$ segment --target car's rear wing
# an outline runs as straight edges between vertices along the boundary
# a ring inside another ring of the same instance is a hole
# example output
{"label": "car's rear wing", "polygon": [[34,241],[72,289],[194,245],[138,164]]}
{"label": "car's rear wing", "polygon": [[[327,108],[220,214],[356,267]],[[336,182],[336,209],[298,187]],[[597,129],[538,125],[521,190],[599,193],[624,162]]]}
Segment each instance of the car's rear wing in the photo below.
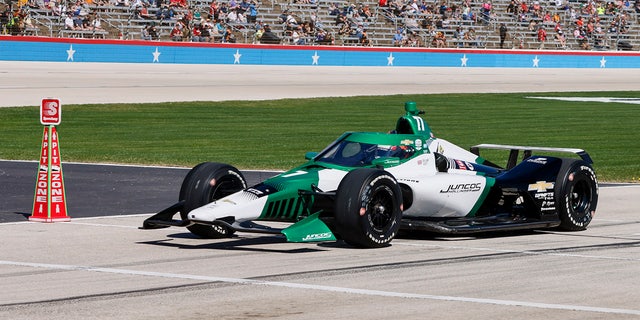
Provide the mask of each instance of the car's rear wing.
{"label": "car's rear wing", "polygon": [[471,152],[479,156],[480,156],[480,149],[510,150],[509,156],[506,168],[511,169],[517,164],[519,151],[523,150],[523,156],[522,160],[529,158],[532,154],[532,151],[555,152],[573,153],[579,155],[586,163],[592,164],[593,162],[588,153],[582,149],[570,148],[535,147],[529,146],[515,146],[509,145],[487,144],[480,144],[470,148]]}

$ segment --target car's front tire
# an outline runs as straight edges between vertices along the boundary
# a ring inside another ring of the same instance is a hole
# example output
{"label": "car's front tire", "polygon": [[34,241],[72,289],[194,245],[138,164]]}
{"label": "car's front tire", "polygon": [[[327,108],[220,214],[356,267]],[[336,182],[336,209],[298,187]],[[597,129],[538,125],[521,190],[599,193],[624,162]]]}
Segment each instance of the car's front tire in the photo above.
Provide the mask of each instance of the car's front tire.
{"label": "car's front tire", "polygon": [[345,176],[337,188],[335,213],[336,225],[336,230],[339,236],[348,243],[357,247],[374,248],[387,246],[398,232],[402,216],[402,196],[400,188],[394,177],[386,171],[377,169],[356,169]]}
{"label": "car's front tire", "polygon": [[564,230],[573,231],[585,230],[591,221],[595,212],[598,200],[598,182],[594,171],[591,165],[581,160],[571,159],[563,159],[563,163],[556,180],[556,207],[561,222],[560,228]]}
{"label": "car's front tire", "polygon": [[[198,165],[191,169],[183,181],[180,192],[179,199],[184,201],[183,209],[180,213],[183,220],[186,220],[190,211],[194,209],[244,189],[247,187],[246,180],[240,171],[234,167],[226,164],[210,162],[206,162]],[[195,224],[187,227],[189,231],[198,236],[204,238],[224,238],[229,237],[235,232],[227,227],[216,225],[207,225]]]}

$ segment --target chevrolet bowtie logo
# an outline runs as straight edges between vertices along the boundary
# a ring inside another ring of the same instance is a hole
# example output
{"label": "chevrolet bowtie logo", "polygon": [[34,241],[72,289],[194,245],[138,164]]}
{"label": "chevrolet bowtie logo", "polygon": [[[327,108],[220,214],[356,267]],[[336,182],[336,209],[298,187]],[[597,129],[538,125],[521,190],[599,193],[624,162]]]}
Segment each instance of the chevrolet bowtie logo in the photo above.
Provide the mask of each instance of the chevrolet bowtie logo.
{"label": "chevrolet bowtie logo", "polygon": [[536,183],[528,185],[528,191],[544,192],[548,190],[549,189],[553,189],[554,187],[554,182],[538,181]]}

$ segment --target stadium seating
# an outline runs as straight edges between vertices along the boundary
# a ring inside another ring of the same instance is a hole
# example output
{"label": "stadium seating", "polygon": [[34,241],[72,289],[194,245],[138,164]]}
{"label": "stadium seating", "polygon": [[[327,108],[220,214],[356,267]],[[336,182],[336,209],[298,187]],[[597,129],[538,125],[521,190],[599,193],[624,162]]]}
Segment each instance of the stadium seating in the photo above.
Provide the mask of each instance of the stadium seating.
{"label": "stadium seating", "polygon": [[[259,2],[257,21],[269,25],[272,31],[282,39],[281,44],[303,43],[307,45],[328,44],[350,46],[402,46],[439,47],[433,37],[440,32],[446,40],[445,48],[470,48],[495,49],[500,48],[499,28],[502,23],[509,30],[503,49],[600,50],[638,50],[640,46],[640,0],[623,2],[622,8],[611,13],[597,15],[602,29],[601,33],[594,32],[583,39],[574,37],[575,21],[581,15],[587,22],[592,15],[584,13],[586,0],[570,0],[557,7],[555,0],[543,1],[542,10],[550,15],[559,14],[560,24],[566,38],[566,47],[556,39],[556,23],[543,21],[542,17],[535,17],[530,13],[523,18],[508,12],[509,0],[493,0],[490,15],[482,14],[483,1],[462,1],[446,2],[452,6],[440,11],[440,2],[430,1],[418,2],[431,9],[417,14],[392,7],[380,7],[378,1],[366,0],[351,2],[344,0],[305,0],[298,3],[275,0],[263,0]],[[4,22],[2,30],[4,34],[111,39],[144,39],[148,26],[153,26],[157,34],[152,40],[170,41],[169,34],[180,17],[190,14],[208,18],[210,2],[203,0],[189,0],[189,9],[175,9],[173,17],[162,19],[155,18],[159,8],[152,6],[148,7],[148,16],[142,17],[134,7],[111,5],[87,5],[88,10],[99,18],[101,23],[101,29],[86,28],[79,30],[65,30],[64,18],[36,5],[23,5],[31,20],[31,26],[7,28]],[[333,36],[331,40],[318,41],[315,33],[302,36],[303,41],[299,41],[290,26],[283,22],[282,14],[294,17],[297,23],[312,22]],[[257,43],[255,23],[229,23],[238,43]],[[336,10],[348,13],[344,16],[352,30],[363,29],[366,33],[367,41],[362,41],[360,33],[341,32],[341,24],[337,23]],[[371,17],[365,18],[350,13],[366,6],[370,7]],[[536,32],[541,25],[547,31],[547,40],[542,47]],[[469,34],[476,33],[470,38],[456,38],[456,27]],[[393,39],[399,29],[404,36],[404,40],[396,45]],[[461,8],[467,2],[473,17],[468,19]],[[626,18],[626,26],[619,31],[615,27],[622,17]],[[213,35],[209,41],[216,42],[223,41],[221,35]],[[0,0],[0,11],[7,6],[10,0]],[[564,9],[568,4],[574,11]],[[527,1],[530,6],[538,1]],[[17,5],[13,2],[14,11]]]}

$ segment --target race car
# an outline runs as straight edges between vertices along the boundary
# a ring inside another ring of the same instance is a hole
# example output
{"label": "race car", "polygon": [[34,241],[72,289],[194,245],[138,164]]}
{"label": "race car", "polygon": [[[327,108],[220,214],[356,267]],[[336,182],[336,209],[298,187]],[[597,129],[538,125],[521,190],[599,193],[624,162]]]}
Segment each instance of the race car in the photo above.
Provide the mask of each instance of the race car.
{"label": "race car", "polygon": [[[232,165],[210,162],[201,163],[188,172],[182,184],[177,203],[145,220],[141,229],[153,229],[174,226],[185,227],[195,235],[205,238],[229,238],[236,232],[253,232],[284,235],[289,242],[343,241],[356,247],[373,248],[387,246],[401,230],[416,230],[448,234],[461,234],[491,231],[542,228],[557,228],[574,231],[586,229],[595,213],[598,199],[598,183],[590,156],[582,149],[514,146],[483,144],[474,146],[468,151],[434,135],[414,102],[406,102],[404,114],[396,122],[395,129],[389,132],[346,132],[320,152],[306,153],[306,163],[249,187],[242,173]],[[506,165],[501,166],[480,157],[481,149],[508,149]],[[287,222],[284,228],[278,228],[261,221]],[[567,158],[540,154],[553,154],[570,153],[575,155]]]}

